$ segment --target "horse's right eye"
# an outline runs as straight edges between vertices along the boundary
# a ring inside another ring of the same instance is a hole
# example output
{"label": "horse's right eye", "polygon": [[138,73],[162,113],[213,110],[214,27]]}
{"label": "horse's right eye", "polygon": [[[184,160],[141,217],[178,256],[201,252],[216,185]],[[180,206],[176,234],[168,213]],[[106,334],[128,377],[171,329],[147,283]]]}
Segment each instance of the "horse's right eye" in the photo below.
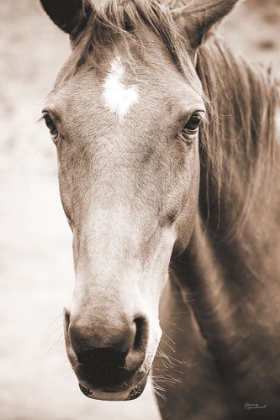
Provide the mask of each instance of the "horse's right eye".
{"label": "horse's right eye", "polygon": [[50,116],[50,115],[45,113],[43,116],[45,123],[48,128],[53,139],[56,140],[58,136],[58,131],[55,124],[53,120]]}

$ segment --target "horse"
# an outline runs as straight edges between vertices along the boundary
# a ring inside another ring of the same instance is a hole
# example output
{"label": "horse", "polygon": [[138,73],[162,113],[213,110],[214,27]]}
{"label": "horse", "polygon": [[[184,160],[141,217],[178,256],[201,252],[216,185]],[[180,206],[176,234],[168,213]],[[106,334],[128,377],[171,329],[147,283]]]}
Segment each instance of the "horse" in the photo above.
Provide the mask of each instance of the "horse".
{"label": "horse", "polygon": [[215,27],[237,4],[238,0],[194,0],[187,4],[152,0],[109,0],[98,6],[87,0],[40,0],[43,8],[56,25],[70,36],[71,55],[59,73],[54,88],[44,102],[43,116],[57,149],[60,192],[65,215],[73,232],[73,250],[76,279],[71,304],[64,309],[64,332],[67,354],[82,391],[88,398],[117,401],[132,400],[141,395],[151,372],[163,420],[241,420],[251,414],[256,418],[278,419],[280,415],[280,355],[278,346],[280,310],[279,257],[279,149],[275,120],[279,107],[279,94],[272,71],[234,54],[215,33]]}

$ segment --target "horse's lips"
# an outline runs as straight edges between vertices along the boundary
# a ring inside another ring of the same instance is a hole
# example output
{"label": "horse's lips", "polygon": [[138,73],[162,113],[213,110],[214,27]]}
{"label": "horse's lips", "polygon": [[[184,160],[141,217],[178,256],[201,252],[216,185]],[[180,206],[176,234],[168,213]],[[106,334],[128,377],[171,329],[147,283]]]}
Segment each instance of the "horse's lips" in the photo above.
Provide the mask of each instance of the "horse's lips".
{"label": "horse's lips", "polygon": [[79,381],[79,387],[83,394],[88,397],[94,399],[100,400],[115,401],[127,401],[135,399],[139,397],[143,392],[145,388],[148,377],[148,373],[135,385],[130,389],[124,390],[118,391],[120,390],[108,391],[94,390],[88,387],[83,384],[83,386]]}

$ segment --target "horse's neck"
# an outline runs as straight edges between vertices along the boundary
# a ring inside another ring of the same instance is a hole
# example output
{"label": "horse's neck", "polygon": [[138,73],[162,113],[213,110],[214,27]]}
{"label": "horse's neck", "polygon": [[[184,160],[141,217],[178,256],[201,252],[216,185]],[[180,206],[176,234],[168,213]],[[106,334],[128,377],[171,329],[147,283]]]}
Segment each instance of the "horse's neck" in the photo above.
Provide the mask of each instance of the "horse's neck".
{"label": "horse's neck", "polygon": [[[175,263],[177,280],[186,304],[192,308],[196,321],[221,374],[226,371],[229,378],[238,383],[243,374],[249,381],[250,371],[257,368],[265,376],[268,369],[266,362],[278,357],[274,343],[279,331],[278,321],[280,314],[279,281],[279,264],[272,255],[257,255],[254,260],[250,247],[246,250],[237,239],[235,244],[227,244],[213,245],[211,235],[205,230],[203,220],[198,216],[191,242],[185,252]],[[271,252],[267,247],[266,252]],[[261,350],[254,352],[256,348]]]}

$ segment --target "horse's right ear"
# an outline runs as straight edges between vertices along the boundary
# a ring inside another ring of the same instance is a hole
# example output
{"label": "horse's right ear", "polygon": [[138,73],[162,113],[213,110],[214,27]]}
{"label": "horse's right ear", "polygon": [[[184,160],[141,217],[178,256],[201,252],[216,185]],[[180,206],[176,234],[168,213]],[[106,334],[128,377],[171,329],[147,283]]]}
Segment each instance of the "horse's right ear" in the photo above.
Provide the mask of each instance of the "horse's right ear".
{"label": "horse's right ear", "polygon": [[93,8],[89,0],[40,0],[43,7],[46,12],[55,24],[61,29],[65,32],[69,34],[73,37],[79,33],[85,26]]}

